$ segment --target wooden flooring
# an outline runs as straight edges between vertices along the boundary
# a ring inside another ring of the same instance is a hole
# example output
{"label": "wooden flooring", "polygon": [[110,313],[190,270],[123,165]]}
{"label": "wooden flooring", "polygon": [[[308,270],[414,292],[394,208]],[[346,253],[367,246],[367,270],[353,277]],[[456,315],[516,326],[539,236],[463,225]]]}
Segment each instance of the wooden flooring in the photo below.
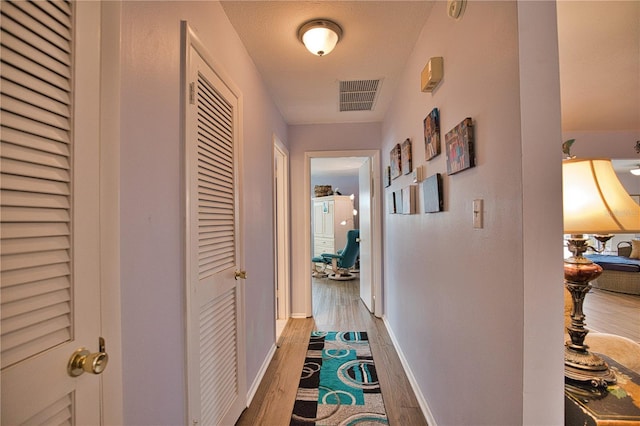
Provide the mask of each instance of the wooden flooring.
{"label": "wooden flooring", "polygon": [[592,331],[608,333],[623,336],[640,343],[640,296],[636,295],[630,295],[602,290],[593,288],[586,296],[584,301],[583,308],[586,318],[587,328]]}
{"label": "wooden flooring", "polygon": [[359,298],[359,285],[358,280],[340,282],[326,279],[316,279],[313,286],[314,318],[289,320],[279,340],[279,346],[255,395],[251,404],[243,413],[236,424],[242,426],[277,426],[289,424],[298,385],[311,330],[332,331],[367,331],[374,360],[376,365],[385,406],[390,424],[406,426],[427,424],[382,320],[371,315]]}

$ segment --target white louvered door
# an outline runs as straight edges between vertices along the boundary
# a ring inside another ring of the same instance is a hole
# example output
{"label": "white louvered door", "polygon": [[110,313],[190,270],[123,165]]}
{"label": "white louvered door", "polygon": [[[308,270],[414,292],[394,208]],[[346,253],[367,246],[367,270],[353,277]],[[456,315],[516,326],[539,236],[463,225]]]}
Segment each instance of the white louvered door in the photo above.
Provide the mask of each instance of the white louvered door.
{"label": "white louvered door", "polygon": [[241,259],[239,224],[239,189],[237,169],[239,141],[239,109],[237,96],[219,77],[195,48],[190,47],[187,71],[189,91],[186,107],[186,139],[185,143],[187,219],[187,313],[189,320],[189,423],[203,425],[233,425],[246,406],[243,315],[243,279],[235,279],[235,272],[240,269]]}
{"label": "white louvered door", "polygon": [[74,379],[67,374],[67,363],[72,353],[82,345],[96,353],[100,334],[99,219],[99,38],[100,6],[92,2],[42,1],[1,1],[1,93],[1,225],[1,416],[3,425],[28,424],[100,424],[100,376],[87,374]]}

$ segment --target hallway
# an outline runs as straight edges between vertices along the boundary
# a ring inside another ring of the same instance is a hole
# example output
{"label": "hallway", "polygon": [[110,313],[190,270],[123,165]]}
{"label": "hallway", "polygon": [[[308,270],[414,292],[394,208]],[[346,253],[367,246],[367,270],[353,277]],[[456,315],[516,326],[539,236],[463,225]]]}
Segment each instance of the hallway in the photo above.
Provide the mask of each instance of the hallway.
{"label": "hallway", "polygon": [[289,423],[311,330],[334,331],[367,331],[374,359],[376,364],[385,405],[390,424],[405,425],[426,425],[426,422],[382,320],[371,315],[364,306],[359,297],[359,281],[334,281],[326,279],[315,279],[313,285],[314,318],[300,319],[290,319],[281,336],[278,348],[257,391],[249,408],[244,411],[237,424],[251,426],[258,425],[271,426],[288,425]]}

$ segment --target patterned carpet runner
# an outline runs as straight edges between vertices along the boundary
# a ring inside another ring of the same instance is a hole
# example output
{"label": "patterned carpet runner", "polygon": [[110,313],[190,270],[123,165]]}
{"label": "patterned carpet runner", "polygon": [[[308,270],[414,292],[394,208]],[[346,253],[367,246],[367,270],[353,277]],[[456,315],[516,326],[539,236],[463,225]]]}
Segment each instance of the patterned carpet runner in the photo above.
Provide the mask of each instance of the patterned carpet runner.
{"label": "patterned carpet runner", "polygon": [[369,425],[388,424],[377,375],[366,332],[324,332],[314,331],[311,335],[290,424],[303,426],[316,425]]}

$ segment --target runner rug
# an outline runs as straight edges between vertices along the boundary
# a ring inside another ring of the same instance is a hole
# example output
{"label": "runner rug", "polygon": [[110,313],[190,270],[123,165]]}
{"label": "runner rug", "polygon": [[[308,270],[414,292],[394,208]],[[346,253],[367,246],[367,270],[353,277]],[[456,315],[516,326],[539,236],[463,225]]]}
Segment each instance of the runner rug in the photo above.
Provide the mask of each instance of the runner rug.
{"label": "runner rug", "polygon": [[324,332],[314,331],[311,335],[294,407],[290,425],[325,425],[388,424],[377,375],[366,332]]}

